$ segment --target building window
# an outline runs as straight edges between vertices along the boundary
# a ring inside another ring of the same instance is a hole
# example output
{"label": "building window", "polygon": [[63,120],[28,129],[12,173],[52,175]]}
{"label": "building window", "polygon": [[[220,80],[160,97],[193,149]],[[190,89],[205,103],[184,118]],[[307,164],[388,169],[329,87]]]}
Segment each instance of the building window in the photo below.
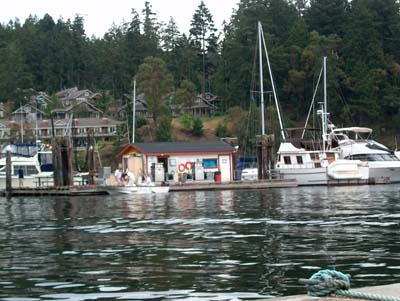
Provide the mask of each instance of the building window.
{"label": "building window", "polygon": [[218,159],[203,159],[203,164],[204,168],[209,168],[209,169],[213,168],[217,168],[218,167],[217,160]]}
{"label": "building window", "polygon": [[291,164],[291,160],[290,156],[284,156],[284,162],[286,165],[290,165]]}
{"label": "building window", "polygon": [[297,163],[299,164],[303,164],[303,160],[302,156],[296,156]]}

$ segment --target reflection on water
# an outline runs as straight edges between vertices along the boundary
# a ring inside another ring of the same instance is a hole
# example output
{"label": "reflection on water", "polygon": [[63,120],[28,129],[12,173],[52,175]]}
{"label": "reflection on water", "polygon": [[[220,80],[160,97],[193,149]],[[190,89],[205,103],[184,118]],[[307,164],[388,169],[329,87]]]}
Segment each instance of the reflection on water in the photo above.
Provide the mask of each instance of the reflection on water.
{"label": "reflection on water", "polygon": [[352,287],[398,282],[400,275],[400,244],[398,237],[400,226],[400,191],[396,185],[350,187],[313,187],[286,189],[170,193],[166,195],[145,195],[109,197],[61,198],[15,198],[10,201],[0,199],[0,298],[7,300],[88,300],[96,299],[205,300],[235,300],[304,293],[304,288],[297,283],[298,278],[308,278],[321,268],[333,268],[352,275]]}

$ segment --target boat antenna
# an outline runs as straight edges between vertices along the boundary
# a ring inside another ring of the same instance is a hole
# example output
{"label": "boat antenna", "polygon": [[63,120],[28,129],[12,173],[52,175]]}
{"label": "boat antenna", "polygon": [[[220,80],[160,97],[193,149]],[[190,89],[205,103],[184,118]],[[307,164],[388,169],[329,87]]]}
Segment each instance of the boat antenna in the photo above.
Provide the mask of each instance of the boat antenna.
{"label": "boat antenna", "polygon": [[[286,139],[282,120],[278,101],[274,82],[271,68],[267,49],[263,32],[261,23],[259,20],[258,25],[259,32],[260,48],[260,78],[261,82],[260,87],[262,87],[262,64],[261,55],[262,57],[261,50],[261,38],[262,38],[264,49],[266,56],[268,67],[270,77],[272,86],[273,93],[279,121],[281,131],[281,135],[284,141]],[[263,91],[261,91],[261,100],[263,101]],[[262,113],[263,111],[263,102],[262,103]],[[264,117],[263,115],[263,119],[264,121]]]}
{"label": "boat antenna", "polygon": [[132,119],[133,117],[132,126],[132,144],[136,143],[135,142],[135,123],[136,99],[136,79],[134,79],[133,92],[133,102]]}

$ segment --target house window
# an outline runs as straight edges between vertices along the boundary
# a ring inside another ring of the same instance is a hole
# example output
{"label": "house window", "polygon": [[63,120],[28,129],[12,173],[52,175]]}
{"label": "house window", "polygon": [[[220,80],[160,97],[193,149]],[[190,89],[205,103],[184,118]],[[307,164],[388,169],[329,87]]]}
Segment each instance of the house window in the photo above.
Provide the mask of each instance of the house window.
{"label": "house window", "polygon": [[302,156],[296,156],[297,163],[299,164],[303,164],[303,160]]}
{"label": "house window", "polygon": [[290,156],[284,156],[283,159],[284,157],[284,162],[286,165],[290,165],[291,164],[291,160]]}

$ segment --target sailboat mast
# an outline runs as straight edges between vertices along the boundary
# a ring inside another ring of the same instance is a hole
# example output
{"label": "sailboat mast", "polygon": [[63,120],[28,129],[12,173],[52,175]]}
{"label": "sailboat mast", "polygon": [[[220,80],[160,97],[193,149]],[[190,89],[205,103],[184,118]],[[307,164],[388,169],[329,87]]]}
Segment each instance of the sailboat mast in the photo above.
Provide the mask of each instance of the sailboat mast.
{"label": "sailboat mast", "polygon": [[262,39],[261,35],[262,31],[261,23],[259,21],[258,23],[258,28],[259,48],[259,63],[260,83],[260,90],[261,100],[260,104],[261,110],[261,128],[262,126],[261,131],[262,135],[265,135],[265,120],[264,105],[263,76],[263,70],[262,51]]}
{"label": "sailboat mast", "polygon": [[327,140],[327,136],[328,128],[327,130],[328,124],[328,119],[327,115],[328,110],[327,105],[327,86],[326,67],[326,57],[324,57],[323,60],[324,78],[324,96],[323,115],[323,139],[324,145]]}
{"label": "sailboat mast", "polygon": [[[259,25],[260,35],[262,38],[264,49],[266,56],[269,73],[271,81],[272,88],[275,102],[275,105],[277,110],[278,118],[280,126],[281,134],[283,140],[286,140],[282,119],[281,115],[278,101],[274,82],[271,68],[267,49],[264,36],[262,29],[262,27],[260,22],[258,22]],[[263,95],[263,90],[261,94]],[[260,55],[261,57],[261,52]]]}
{"label": "sailboat mast", "polygon": [[21,115],[20,113],[21,118],[20,123],[20,129],[21,143],[25,142],[24,141],[24,127],[23,123],[24,119],[24,116],[21,104],[20,102],[20,109]]}
{"label": "sailboat mast", "polygon": [[136,98],[136,79],[134,79],[133,96],[133,111],[132,115],[133,119],[132,124],[132,144],[136,143],[135,142],[135,116]]}

